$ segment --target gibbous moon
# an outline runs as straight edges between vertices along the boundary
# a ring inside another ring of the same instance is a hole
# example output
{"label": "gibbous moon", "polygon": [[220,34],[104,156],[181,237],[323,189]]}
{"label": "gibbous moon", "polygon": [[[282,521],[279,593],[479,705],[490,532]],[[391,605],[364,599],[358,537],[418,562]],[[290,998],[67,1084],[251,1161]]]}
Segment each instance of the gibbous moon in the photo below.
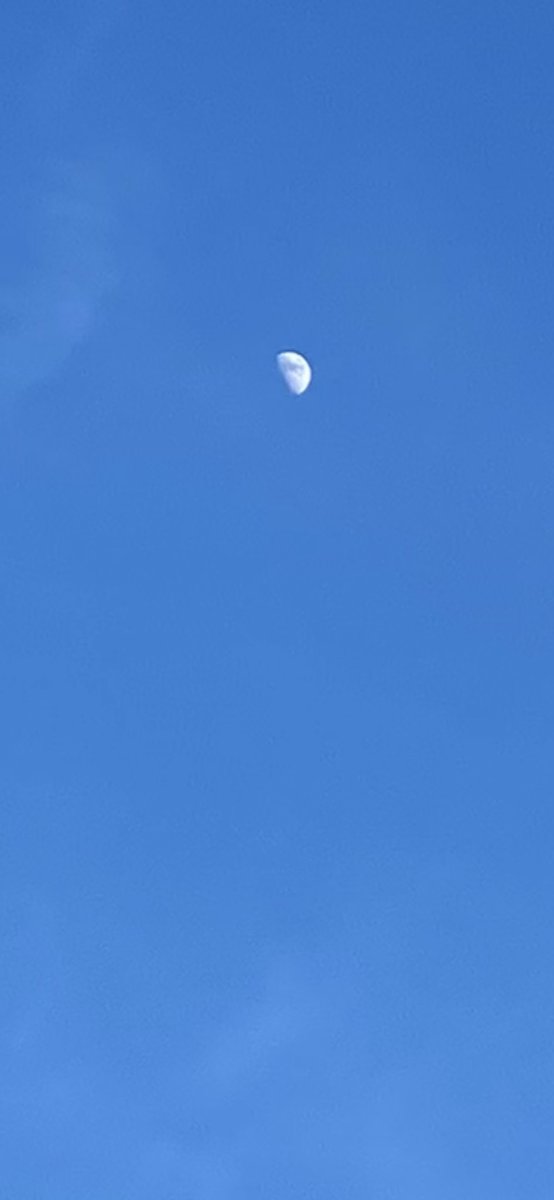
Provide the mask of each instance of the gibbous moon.
{"label": "gibbous moon", "polygon": [[277,354],[277,364],[287,386],[292,393],[299,395],[306,391],[311,381],[312,375],[311,367],[305,358],[297,352],[291,351],[287,351]]}

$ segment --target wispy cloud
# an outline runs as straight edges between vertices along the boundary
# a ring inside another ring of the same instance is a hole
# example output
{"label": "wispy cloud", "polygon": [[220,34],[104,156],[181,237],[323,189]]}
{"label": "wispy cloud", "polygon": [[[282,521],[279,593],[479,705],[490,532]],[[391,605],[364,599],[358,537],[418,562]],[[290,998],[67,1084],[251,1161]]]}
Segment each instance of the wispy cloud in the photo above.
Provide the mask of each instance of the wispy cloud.
{"label": "wispy cloud", "polygon": [[232,1098],[245,1086],[252,1086],[258,1079],[279,1066],[280,1060],[289,1055],[299,1043],[305,1044],[321,1026],[323,1014],[316,995],[301,979],[298,974],[278,963],[269,973],[258,996],[242,1007],[239,1012],[229,1015],[223,1027],[216,1032],[199,1065],[200,1089],[213,1098]]}
{"label": "wispy cloud", "polygon": [[60,366],[91,331],[100,304],[116,281],[112,236],[114,205],[106,174],[100,165],[88,162],[72,162],[57,166],[51,184],[47,186],[28,218],[30,243],[37,248],[34,265],[19,280],[0,289],[0,395],[5,402],[25,388],[40,382]]}
{"label": "wispy cloud", "polygon": [[298,1115],[298,1098],[290,1093],[290,1078],[298,1064],[321,1052],[337,1017],[329,1007],[328,989],[318,986],[300,962],[278,955],[258,977],[251,980],[251,991],[240,989],[236,1007],[227,1010],[215,1026],[208,1023],[195,1062],[174,1069],[172,1082],[165,1087],[174,1096],[173,1109],[181,1111],[180,1132],[162,1128],[143,1150],[142,1181],[160,1189],[172,1185],[201,1200],[232,1200],[243,1195],[266,1166],[279,1135]]}
{"label": "wispy cloud", "polygon": [[[390,863],[368,910],[339,939],[332,935],[317,951],[304,945],[276,955],[262,947],[243,972],[209,986],[197,1009],[184,985],[182,1015],[171,1019],[169,1040],[162,1016],[154,1037],[155,1055],[148,1054],[150,1010],[139,997],[132,1024],[142,1017],[147,1053],[142,1061],[141,1031],[114,1055],[107,1016],[97,1022],[83,1004],[86,980],[74,969],[75,930],[67,941],[67,919],[41,896],[5,902],[0,927],[5,977],[0,1026],[0,1119],[14,1142],[36,1147],[39,1160],[56,1152],[58,1190],[86,1163],[98,1195],[114,1200],[130,1188],[138,1200],[174,1195],[190,1196],[192,1200],[241,1200],[250,1195],[315,1194],[325,1199],[346,1193],[356,1199],[372,1195],[454,1200],[490,1195],[499,1161],[510,1167],[509,1131],[515,1120],[523,1122],[538,1074],[550,1057],[549,1047],[536,1039],[536,1010],[547,1003],[533,973],[499,989],[468,972],[477,923],[486,942],[509,930],[512,945],[517,922],[508,897],[485,934],[487,882],[472,881],[472,911],[460,867],[431,857],[418,864],[402,858],[395,874]],[[100,963],[100,973],[110,994],[112,962]],[[486,1131],[491,1112],[503,1115],[503,1126]],[[537,1142],[548,1133],[530,1125],[525,1134]],[[423,925],[433,932],[422,964]],[[497,1138],[490,1152],[483,1138]],[[516,1195],[508,1183],[502,1194]]]}

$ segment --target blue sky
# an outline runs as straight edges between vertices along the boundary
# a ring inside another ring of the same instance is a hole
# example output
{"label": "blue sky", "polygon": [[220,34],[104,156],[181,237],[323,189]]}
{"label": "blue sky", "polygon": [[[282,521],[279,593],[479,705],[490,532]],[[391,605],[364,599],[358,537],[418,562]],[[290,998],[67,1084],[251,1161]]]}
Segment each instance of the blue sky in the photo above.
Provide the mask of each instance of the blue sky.
{"label": "blue sky", "polygon": [[[2,23],[0,87],[3,182],[0,199],[0,487],[2,716],[0,878],[0,1125],[2,1195],[15,1200],[518,1200],[551,1200],[554,1188],[553,1097],[553,527],[554,14],[548,4],[472,1],[456,6],[420,0],[152,3],[8,0]],[[313,362],[314,384],[301,399],[285,392],[274,355],[290,347]]]}

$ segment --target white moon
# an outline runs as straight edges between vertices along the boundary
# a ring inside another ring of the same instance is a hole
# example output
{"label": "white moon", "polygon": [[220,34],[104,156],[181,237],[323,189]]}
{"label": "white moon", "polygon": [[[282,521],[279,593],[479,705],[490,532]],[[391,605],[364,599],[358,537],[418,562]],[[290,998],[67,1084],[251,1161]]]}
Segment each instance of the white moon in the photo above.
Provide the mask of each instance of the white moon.
{"label": "white moon", "polygon": [[295,351],[284,351],[277,355],[278,367],[290,391],[296,395],[304,393],[311,382],[312,372],[310,365],[304,357]]}

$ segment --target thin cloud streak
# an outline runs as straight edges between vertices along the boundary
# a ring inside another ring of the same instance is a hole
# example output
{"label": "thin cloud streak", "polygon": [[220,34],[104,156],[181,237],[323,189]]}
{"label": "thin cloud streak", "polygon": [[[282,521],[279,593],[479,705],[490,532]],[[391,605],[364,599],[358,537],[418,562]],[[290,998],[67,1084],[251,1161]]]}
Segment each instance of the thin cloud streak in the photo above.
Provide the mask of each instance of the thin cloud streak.
{"label": "thin cloud streak", "polygon": [[27,278],[0,291],[0,395],[4,402],[28,387],[40,383],[61,366],[90,333],[101,303],[117,281],[112,245],[113,199],[110,195],[105,174],[100,166],[84,162],[73,162],[57,168],[55,183],[47,189],[30,220],[29,237],[39,248],[35,270]]}

